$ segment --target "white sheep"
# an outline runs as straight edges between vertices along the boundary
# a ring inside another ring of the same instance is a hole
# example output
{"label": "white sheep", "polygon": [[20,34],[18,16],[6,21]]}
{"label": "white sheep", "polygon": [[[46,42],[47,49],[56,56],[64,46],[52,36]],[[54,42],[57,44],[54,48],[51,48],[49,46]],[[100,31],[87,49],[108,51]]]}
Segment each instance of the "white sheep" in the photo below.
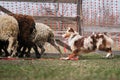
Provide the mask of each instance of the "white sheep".
{"label": "white sheep", "polygon": [[[12,55],[10,56],[12,56],[16,53],[17,43],[17,38],[19,31],[18,23],[16,19],[14,17],[7,15],[0,15],[0,41],[8,41],[9,43],[7,49],[7,50],[10,54],[12,51]],[[7,54],[6,56],[8,56]]]}
{"label": "white sheep", "polygon": [[42,23],[36,23],[36,26],[35,27],[37,31],[36,32],[34,40],[33,40],[35,44],[41,48],[41,53],[43,54],[45,50],[44,47],[45,43],[48,42],[49,43],[57,49],[60,53],[61,55],[61,51],[58,45],[56,44],[54,34],[52,29],[48,26]]}

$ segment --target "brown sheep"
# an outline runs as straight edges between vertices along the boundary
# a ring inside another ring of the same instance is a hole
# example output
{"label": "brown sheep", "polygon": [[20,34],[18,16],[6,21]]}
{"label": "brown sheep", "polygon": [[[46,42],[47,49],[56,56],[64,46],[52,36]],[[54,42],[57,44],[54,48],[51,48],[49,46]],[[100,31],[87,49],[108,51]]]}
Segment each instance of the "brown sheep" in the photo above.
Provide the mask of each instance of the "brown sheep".
{"label": "brown sheep", "polygon": [[35,22],[33,17],[29,15],[15,14],[10,14],[14,17],[15,17],[18,22],[19,26],[20,34],[19,32],[18,38],[18,42],[19,46],[18,49],[18,53],[20,51],[22,47],[26,47],[33,46],[34,49],[36,53],[36,57],[39,58],[42,56],[40,55],[36,45],[32,42],[32,40],[34,37],[34,36],[30,34],[32,34],[36,31],[35,26]]}

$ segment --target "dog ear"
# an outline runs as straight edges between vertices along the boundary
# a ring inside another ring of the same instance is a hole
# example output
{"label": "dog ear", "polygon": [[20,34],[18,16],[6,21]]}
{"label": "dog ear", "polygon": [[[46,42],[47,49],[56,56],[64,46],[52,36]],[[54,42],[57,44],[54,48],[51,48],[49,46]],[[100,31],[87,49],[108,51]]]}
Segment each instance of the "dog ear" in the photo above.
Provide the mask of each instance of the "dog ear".
{"label": "dog ear", "polygon": [[107,32],[104,32],[105,35],[107,35]]}
{"label": "dog ear", "polygon": [[74,29],[73,28],[69,28],[69,32],[73,32],[74,34]]}

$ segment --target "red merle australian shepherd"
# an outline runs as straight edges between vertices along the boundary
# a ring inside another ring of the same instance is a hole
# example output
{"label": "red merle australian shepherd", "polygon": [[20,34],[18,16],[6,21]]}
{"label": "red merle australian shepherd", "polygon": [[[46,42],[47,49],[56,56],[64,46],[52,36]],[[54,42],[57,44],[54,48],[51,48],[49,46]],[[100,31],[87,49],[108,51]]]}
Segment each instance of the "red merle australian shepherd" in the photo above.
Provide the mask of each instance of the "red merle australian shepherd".
{"label": "red merle australian shepherd", "polygon": [[91,36],[85,37],[78,34],[80,33],[78,33],[71,28],[68,28],[64,35],[62,35],[63,37],[68,39],[68,43],[72,50],[72,55],[71,53],[68,57],[62,58],[60,59],[69,60],[78,60],[78,57],[82,52],[87,53],[97,50],[104,51],[108,52],[107,53],[106,58],[111,57],[112,55],[112,49],[113,41],[107,34],[103,33],[92,34]]}

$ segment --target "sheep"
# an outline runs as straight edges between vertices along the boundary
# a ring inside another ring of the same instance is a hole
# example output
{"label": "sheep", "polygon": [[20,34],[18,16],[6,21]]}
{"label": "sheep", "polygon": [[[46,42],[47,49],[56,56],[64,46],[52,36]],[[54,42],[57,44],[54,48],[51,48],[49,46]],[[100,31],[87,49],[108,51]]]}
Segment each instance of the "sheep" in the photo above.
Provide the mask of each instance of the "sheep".
{"label": "sheep", "polygon": [[[16,19],[14,17],[7,15],[0,15],[0,45],[1,43],[0,48],[4,48],[3,49],[6,53],[6,57],[7,56],[11,55],[9,54],[12,53],[11,57],[13,57],[13,54],[14,56],[17,51],[18,41],[17,43],[17,38],[19,31],[18,23]],[[7,50],[4,50],[6,47],[7,46],[3,46],[8,40],[8,43]]]}
{"label": "sheep", "polygon": [[[42,23],[36,23],[35,29],[36,27],[36,31],[33,35],[35,36],[33,40],[33,41],[41,50],[41,56],[45,51],[45,50],[44,46],[47,41],[49,43],[56,48],[60,53],[62,56],[62,53],[58,45],[56,44],[53,31],[50,27]],[[28,46],[30,47],[26,47],[28,48],[28,52],[26,53],[30,52],[32,46]],[[24,48],[24,52],[26,49],[27,48]],[[22,55],[23,55],[23,54],[22,53]],[[28,54],[27,53],[27,55],[28,55]]]}
{"label": "sheep", "polygon": [[47,42],[49,43],[56,48],[60,53],[61,55],[62,53],[58,45],[56,44],[54,34],[52,29],[48,26],[42,23],[36,23],[35,29],[36,27],[36,32],[34,40],[33,40],[35,44],[41,48],[41,53],[42,55],[45,51],[44,46],[46,41]]}
{"label": "sheep", "polygon": [[19,26],[19,28],[20,32],[19,30],[18,41],[18,45],[19,45],[17,50],[19,53],[22,47],[26,47],[33,46],[34,49],[36,53],[36,57],[39,58],[42,56],[40,55],[38,49],[37,51],[37,47],[32,41],[32,40],[34,37],[32,34],[36,31],[35,26],[35,22],[33,17],[29,15],[17,14],[9,14],[12,16],[15,18],[16,18],[16,21],[17,19]]}

